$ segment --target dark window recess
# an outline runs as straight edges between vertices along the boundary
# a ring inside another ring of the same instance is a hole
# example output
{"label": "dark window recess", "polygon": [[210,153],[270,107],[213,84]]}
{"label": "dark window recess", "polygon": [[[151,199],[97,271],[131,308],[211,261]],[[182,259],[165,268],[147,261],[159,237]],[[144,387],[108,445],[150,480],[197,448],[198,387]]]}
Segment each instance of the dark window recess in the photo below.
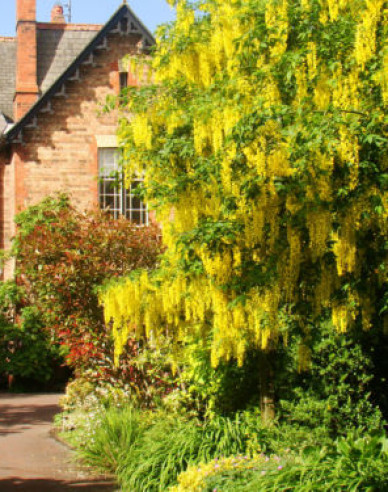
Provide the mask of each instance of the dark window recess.
{"label": "dark window recess", "polygon": [[120,90],[122,90],[127,87],[128,87],[128,73],[126,72],[120,72]]}

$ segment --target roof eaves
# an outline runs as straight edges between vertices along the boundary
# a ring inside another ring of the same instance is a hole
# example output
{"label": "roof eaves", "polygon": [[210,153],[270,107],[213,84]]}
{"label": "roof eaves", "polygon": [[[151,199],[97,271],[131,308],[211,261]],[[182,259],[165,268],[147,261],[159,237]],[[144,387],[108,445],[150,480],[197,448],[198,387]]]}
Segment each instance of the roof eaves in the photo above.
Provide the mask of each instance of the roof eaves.
{"label": "roof eaves", "polygon": [[145,37],[151,46],[155,44],[155,40],[150,32],[127,5],[123,4],[79,55],[75,59],[71,64],[64,72],[51,86],[20,120],[5,134],[7,141],[10,142],[17,138],[21,131],[35,119],[38,112],[46,107],[49,102],[54,95],[60,92],[63,85],[69,78],[73,76],[77,69],[83,62],[87,61],[91,54],[102,44],[104,39],[108,33],[114,30],[126,13],[129,13],[132,18],[136,22],[141,34]]}

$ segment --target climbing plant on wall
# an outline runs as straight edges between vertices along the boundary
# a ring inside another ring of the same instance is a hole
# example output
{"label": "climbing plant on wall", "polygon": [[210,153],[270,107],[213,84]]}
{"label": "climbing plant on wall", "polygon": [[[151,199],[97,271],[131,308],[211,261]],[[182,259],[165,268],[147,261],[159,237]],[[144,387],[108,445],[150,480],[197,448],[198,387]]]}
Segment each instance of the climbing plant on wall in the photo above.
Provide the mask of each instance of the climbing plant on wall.
{"label": "climbing plant on wall", "polygon": [[[177,11],[177,21],[159,29],[156,49],[152,58],[152,84],[128,90],[122,97],[123,108],[134,116],[121,120],[120,135],[127,180],[137,173],[145,173],[143,195],[161,223],[166,250],[160,267],[151,273],[143,270],[107,287],[101,294],[107,322],[113,318],[117,357],[130,334],[155,337],[167,331],[179,345],[188,333],[211,338],[211,364],[234,358],[241,364],[249,347],[268,352],[280,342],[286,344],[291,325],[300,332],[299,363],[301,371],[309,364],[309,329],[328,318],[337,332],[383,326],[387,319],[385,251],[387,230],[386,211],[387,132],[388,72],[387,22],[388,4],[383,0],[205,0],[197,2],[181,0],[171,1]],[[144,65],[132,61],[130,68],[142,76]]]}

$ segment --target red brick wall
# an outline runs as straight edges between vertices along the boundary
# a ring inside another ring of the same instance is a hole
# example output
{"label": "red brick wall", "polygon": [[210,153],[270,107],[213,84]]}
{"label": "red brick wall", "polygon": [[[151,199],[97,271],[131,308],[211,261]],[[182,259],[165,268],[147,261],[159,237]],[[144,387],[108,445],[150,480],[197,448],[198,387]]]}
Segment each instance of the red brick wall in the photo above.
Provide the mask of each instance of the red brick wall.
{"label": "red brick wall", "polygon": [[[14,215],[14,199],[15,193],[14,184],[15,186],[14,171],[15,168],[13,162],[9,163],[9,157],[5,155],[0,155],[0,235],[0,249],[9,249],[11,243],[11,239],[15,232],[13,219]],[[12,262],[5,264],[4,273],[5,278],[9,278],[12,274],[13,268]],[[0,274],[0,279],[3,277]]]}
{"label": "red brick wall", "polygon": [[[64,191],[70,194],[75,205],[81,209],[89,208],[96,204],[98,199],[97,193],[98,187],[97,178],[98,168],[96,135],[115,135],[117,130],[118,112],[106,114],[101,112],[106,96],[118,92],[119,77],[117,60],[135,48],[138,39],[134,36],[132,43],[127,36],[111,35],[108,42],[109,50],[100,51],[94,59],[95,67],[83,65],[80,70],[81,81],[66,82],[66,97],[55,97],[51,99],[52,113],[38,114],[37,127],[23,130],[23,144],[14,145],[13,165],[8,167],[7,177],[9,189],[14,188],[16,193],[15,206],[15,213],[39,201],[46,196],[59,191]],[[12,193],[6,192],[4,222],[9,225],[14,213]],[[5,246],[9,245],[9,239],[12,232],[12,226],[7,225],[5,233]],[[14,172],[14,183],[12,184],[12,172]]]}

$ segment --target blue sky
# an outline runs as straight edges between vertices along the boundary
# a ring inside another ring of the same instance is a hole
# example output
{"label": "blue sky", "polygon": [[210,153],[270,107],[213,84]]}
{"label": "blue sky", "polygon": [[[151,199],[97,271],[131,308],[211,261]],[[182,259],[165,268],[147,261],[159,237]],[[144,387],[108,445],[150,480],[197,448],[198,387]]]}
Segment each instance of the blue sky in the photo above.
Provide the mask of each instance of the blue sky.
{"label": "blue sky", "polygon": [[[104,24],[122,3],[122,0],[71,0],[72,6],[72,23],[89,23]],[[165,0],[128,0],[128,4],[134,12],[153,33],[156,26],[162,23],[173,19],[174,15],[173,11]],[[0,36],[14,36],[15,32],[15,24],[16,0],[0,0]],[[37,20],[42,21],[49,21],[51,10],[56,1],[54,0],[37,0]],[[61,3],[66,3],[66,0]]]}

